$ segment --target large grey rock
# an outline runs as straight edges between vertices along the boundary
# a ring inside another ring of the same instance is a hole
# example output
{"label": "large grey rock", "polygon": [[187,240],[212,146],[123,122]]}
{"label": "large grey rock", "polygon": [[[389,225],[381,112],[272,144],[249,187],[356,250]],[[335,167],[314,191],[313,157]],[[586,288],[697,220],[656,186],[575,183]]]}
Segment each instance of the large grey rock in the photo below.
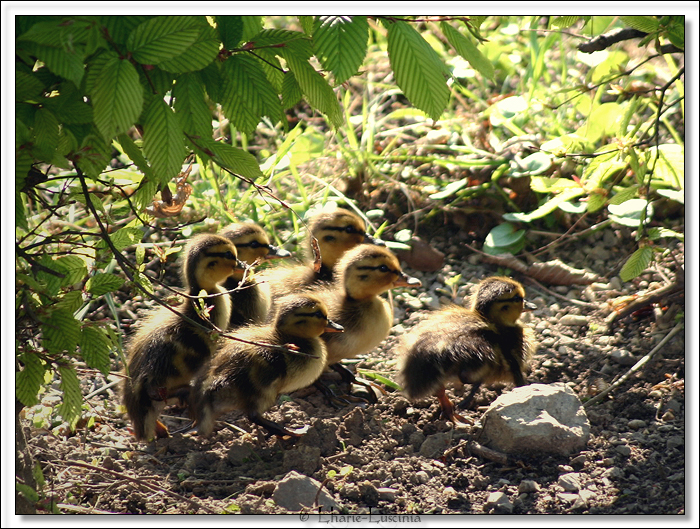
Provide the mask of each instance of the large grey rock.
{"label": "large grey rock", "polygon": [[501,396],[493,402],[484,415],[483,422],[482,443],[500,452],[529,454],[544,453],[567,455],[580,451],[585,447],[590,435],[590,425],[581,402],[575,393],[562,382],[552,384],[535,384],[519,387]]}
{"label": "large grey rock", "polygon": [[277,505],[293,512],[298,512],[304,509],[316,509],[314,502],[318,493],[318,505],[324,512],[337,511],[338,505],[329,493],[324,488],[319,492],[322,484],[312,478],[300,474],[295,471],[290,471],[278,484],[273,493],[273,499]]}

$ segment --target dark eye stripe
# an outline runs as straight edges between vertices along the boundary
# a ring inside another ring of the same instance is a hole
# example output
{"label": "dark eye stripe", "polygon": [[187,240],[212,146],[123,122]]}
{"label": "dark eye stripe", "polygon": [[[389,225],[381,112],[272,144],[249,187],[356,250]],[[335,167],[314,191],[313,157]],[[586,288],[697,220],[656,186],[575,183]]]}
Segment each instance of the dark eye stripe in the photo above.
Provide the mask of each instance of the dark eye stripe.
{"label": "dark eye stripe", "polygon": [[205,252],[205,255],[209,257],[221,257],[223,258],[232,260],[236,260],[236,256],[230,251],[225,251],[227,252]]}
{"label": "dark eye stripe", "polygon": [[360,266],[356,268],[359,270],[379,270],[385,272],[391,272],[391,273],[399,275],[399,272],[395,270],[390,269],[387,265],[379,265],[377,266]]}
{"label": "dark eye stripe", "polygon": [[364,236],[365,232],[356,228],[352,226],[339,227],[331,226],[330,227],[326,227],[323,229],[330,231],[343,231],[349,233],[362,234]]}
{"label": "dark eye stripe", "polygon": [[253,248],[265,248],[269,249],[271,245],[261,243],[258,241],[252,241],[248,243],[237,243],[236,246],[238,248],[252,247]]}

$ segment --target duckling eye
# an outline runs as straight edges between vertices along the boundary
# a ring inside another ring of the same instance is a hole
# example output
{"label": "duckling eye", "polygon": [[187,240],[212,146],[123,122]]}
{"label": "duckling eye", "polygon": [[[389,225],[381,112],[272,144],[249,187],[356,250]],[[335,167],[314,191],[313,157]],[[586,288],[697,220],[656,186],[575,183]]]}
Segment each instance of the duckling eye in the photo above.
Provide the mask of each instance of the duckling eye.
{"label": "duckling eye", "polygon": [[324,241],[329,242],[335,240],[335,237],[331,235],[327,235],[323,237],[323,239]]}
{"label": "duckling eye", "polygon": [[389,272],[390,270],[388,266],[386,265],[381,265],[379,268],[380,271],[383,272]]}
{"label": "duckling eye", "polygon": [[232,252],[230,251],[226,251],[223,255],[225,258],[231,260],[235,260],[236,258]]}
{"label": "duckling eye", "polygon": [[357,231],[354,227],[349,225],[350,226],[346,226],[345,231],[348,233],[356,233]]}

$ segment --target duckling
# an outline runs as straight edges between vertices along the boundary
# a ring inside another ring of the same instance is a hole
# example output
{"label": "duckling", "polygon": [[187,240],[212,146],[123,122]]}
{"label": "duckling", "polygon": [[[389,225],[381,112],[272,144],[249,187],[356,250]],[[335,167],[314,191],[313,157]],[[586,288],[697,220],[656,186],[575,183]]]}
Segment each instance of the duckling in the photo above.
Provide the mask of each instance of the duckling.
{"label": "duckling", "polygon": [[[327,366],[340,373],[345,382],[355,382],[354,375],[340,363],[342,359],[352,358],[369,351],[375,347],[387,337],[393,323],[393,309],[387,301],[380,297],[382,293],[397,287],[421,287],[421,281],[416,278],[410,277],[403,272],[396,256],[388,248],[369,244],[361,244],[346,252],[337,263],[335,269],[335,279],[331,285],[312,288],[311,291],[323,299],[328,305],[330,318],[344,327],[346,332],[339,334],[326,334],[322,336],[328,349]],[[334,395],[319,382],[317,386],[332,399]]]}
{"label": "duckling", "polygon": [[455,305],[444,308],[432,313],[403,338],[399,347],[399,379],[409,400],[415,400],[431,395],[437,396],[444,417],[454,422],[470,422],[454,411],[454,406],[445,393],[445,384],[450,381],[458,381],[472,384],[471,392],[458,406],[467,408],[481,385],[497,382],[514,382],[517,387],[526,384],[523,372],[527,367],[534,347],[533,332],[517,323],[522,313],[537,307],[525,299],[525,291],[520,283],[508,277],[495,276],[482,280],[473,295],[469,309]]}
{"label": "duckling", "polygon": [[[337,262],[346,251],[362,243],[384,245],[383,241],[375,238],[366,233],[365,223],[358,215],[344,208],[337,208],[329,212],[325,211],[314,215],[309,218],[307,224],[310,233],[305,251],[305,262],[299,265],[289,266],[284,266],[265,271],[262,276],[269,285],[270,295],[274,298],[297,291],[302,288],[321,282],[330,282],[333,278],[333,271]],[[317,241],[321,259],[320,269],[316,270],[314,266],[314,253],[313,249],[314,241]]]}
{"label": "duckling", "polygon": [[[300,437],[306,430],[290,430],[263,417],[262,413],[272,407],[280,394],[294,391],[312,384],[324,369],[326,358],[326,348],[319,336],[325,332],[337,333],[343,330],[341,326],[328,319],[328,310],[320,298],[307,294],[285,296],[279,299],[272,324],[242,326],[234,335],[237,339],[228,340],[212,360],[208,369],[196,378],[191,395],[190,410],[199,435],[208,436],[212,433],[216,417],[235,409],[242,410],[252,422],[265,428],[272,434],[282,437],[288,436]],[[267,347],[260,343],[272,345]]]}
{"label": "duckling", "polygon": [[[128,346],[128,375],[123,384],[123,403],[131,420],[135,437],[139,440],[152,440],[155,436],[168,437],[168,430],[157,418],[169,398],[186,396],[192,378],[215,351],[215,343],[209,333],[199,328],[165,307],[159,307],[140,323]],[[224,292],[220,284],[233,273],[241,270],[241,265],[237,259],[236,248],[228,239],[212,234],[203,234],[194,237],[185,245],[181,268],[181,276],[188,295],[196,296],[203,290],[210,294]],[[175,309],[188,318],[206,327],[211,325],[200,313],[208,311],[208,319],[220,329],[226,329],[230,315],[230,301],[228,296],[223,295],[205,299],[205,311],[199,311],[195,308],[200,300],[187,299]]]}
{"label": "duckling", "polygon": [[[266,320],[270,307],[269,291],[260,287],[252,270],[248,268],[247,272],[236,272],[224,281],[224,288],[230,291],[231,305],[231,313],[228,328],[233,329],[249,323],[262,323]],[[286,250],[281,249],[271,245],[269,239],[261,227],[253,223],[236,223],[228,226],[219,233],[231,241],[236,247],[239,260],[251,265],[262,259],[289,258],[292,254]]]}

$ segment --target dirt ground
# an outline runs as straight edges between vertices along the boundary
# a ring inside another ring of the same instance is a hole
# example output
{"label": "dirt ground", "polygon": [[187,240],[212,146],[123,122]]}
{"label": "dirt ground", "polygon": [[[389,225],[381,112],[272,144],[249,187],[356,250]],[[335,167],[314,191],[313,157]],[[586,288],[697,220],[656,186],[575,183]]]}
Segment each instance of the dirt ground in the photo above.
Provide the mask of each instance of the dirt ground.
{"label": "dirt ground", "polygon": [[[23,425],[33,457],[40,462],[46,482],[43,501],[48,513],[52,500],[63,513],[238,514],[288,513],[272,499],[277,483],[292,470],[319,481],[337,505],[336,513],[364,515],[515,514],[662,514],[683,517],[686,499],[685,388],[685,338],[682,330],[643,367],[601,402],[586,408],[592,430],[587,449],[571,456],[509,457],[506,465],[469,451],[470,441],[478,439],[479,418],[488,404],[511,386],[481,388],[474,409],[463,412],[477,423],[456,428],[440,417],[436,398],[412,403],[388,387],[375,404],[334,407],[313,387],[282,397],[266,416],[293,428],[310,425],[308,433],[297,441],[268,437],[237,411],[221,417],[214,435],[206,441],[195,434],[176,434],[148,445],[135,442],[120,408],[119,386],[108,387],[103,377],[87,372],[82,381],[84,395],[89,395],[86,417],[95,417],[74,435],[63,435],[60,428],[38,429],[31,424],[32,410],[22,411]],[[597,285],[548,286],[531,282],[525,274],[515,274],[538,309],[525,315],[523,322],[537,331],[538,347],[527,382],[569,384],[584,402],[620,378],[683,320],[684,292],[676,293],[633,315],[618,319],[608,331],[605,322],[612,304],[625,296],[658,290],[674,277],[672,257],[630,284],[622,284],[612,271],[633,250],[634,238],[627,232],[609,230],[559,250],[557,256],[576,268],[584,268],[598,276]],[[354,367],[396,379],[395,347],[398,337],[443,301],[462,302],[479,278],[505,272],[465,246],[466,236],[452,225],[421,234],[445,255],[445,265],[437,272],[419,272],[404,264],[404,271],[423,280],[421,289],[394,291],[395,326],[381,346],[361,359]],[[126,324],[144,307],[140,299],[124,300],[120,314]],[[187,413],[170,407],[162,420],[173,430],[185,424]],[[55,405],[60,396],[57,384],[43,396],[44,404]],[[560,477],[574,473],[579,481],[573,489]],[[493,493],[505,493],[506,506],[494,504]],[[677,244],[671,255],[683,262],[683,247]],[[465,388],[451,388],[447,393],[457,400]],[[461,277],[454,287],[448,283],[459,273]],[[343,390],[340,379],[326,378]],[[433,451],[437,439],[443,448]]]}

